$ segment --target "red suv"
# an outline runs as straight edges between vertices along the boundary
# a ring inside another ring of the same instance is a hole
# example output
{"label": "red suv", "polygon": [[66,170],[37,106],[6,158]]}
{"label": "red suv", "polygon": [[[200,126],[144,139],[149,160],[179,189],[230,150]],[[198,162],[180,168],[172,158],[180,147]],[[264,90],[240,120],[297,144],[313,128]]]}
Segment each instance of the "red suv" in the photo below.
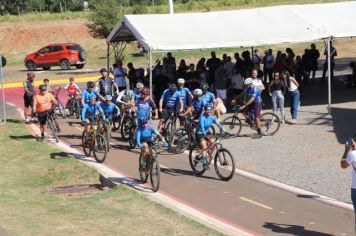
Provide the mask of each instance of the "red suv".
{"label": "red suv", "polygon": [[31,71],[36,70],[36,68],[41,67],[45,70],[49,70],[53,66],[60,66],[64,70],[69,70],[70,66],[74,66],[78,69],[83,68],[85,64],[86,54],[85,50],[78,44],[72,43],[62,43],[60,44],[51,44],[44,47],[35,52],[30,54],[26,56],[24,62],[27,69]]}

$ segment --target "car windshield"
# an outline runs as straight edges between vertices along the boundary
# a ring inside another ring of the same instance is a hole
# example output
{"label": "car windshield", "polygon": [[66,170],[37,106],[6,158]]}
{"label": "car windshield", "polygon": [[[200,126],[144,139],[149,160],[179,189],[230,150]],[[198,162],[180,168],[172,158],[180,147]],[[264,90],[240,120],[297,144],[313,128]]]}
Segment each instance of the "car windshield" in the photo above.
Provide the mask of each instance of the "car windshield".
{"label": "car windshield", "polygon": [[81,46],[79,45],[70,45],[65,47],[69,50],[82,50]]}

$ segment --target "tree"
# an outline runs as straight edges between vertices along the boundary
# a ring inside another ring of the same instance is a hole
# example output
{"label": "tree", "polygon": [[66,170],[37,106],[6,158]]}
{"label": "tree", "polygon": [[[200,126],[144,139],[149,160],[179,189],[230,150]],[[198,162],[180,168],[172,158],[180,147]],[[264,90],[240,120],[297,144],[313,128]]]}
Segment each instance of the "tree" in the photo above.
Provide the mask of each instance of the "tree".
{"label": "tree", "polygon": [[[112,30],[115,26],[121,19],[123,15],[123,8],[119,5],[117,1],[113,0],[101,0],[95,7],[89,17],[89,22],[87,26],[92,37],[100,39],[104,39],[108,37]],[[111,45],[113,48],[116,63],[117,62],[123,59],[122,56],[124,50],[126,46],[126,42],[119,42],[117,43],[112,43]]]}

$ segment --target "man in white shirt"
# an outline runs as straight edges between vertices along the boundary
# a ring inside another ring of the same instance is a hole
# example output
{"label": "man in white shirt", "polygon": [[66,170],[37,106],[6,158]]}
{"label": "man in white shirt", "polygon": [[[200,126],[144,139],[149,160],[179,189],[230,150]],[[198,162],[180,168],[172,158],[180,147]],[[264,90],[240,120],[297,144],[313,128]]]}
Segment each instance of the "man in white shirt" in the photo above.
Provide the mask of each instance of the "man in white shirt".
{"label": "man in white shirt", "polygon": [[266,63],[266,71],[268,75],[268,82],[271,82],[273,79],[272,74],[273,72],[274,58],[272,49],[268,49],[268,53]]}
{"label": "man in white shirt", "polygon": [[114,81],[117,85],[119,90],[119,92],[126,89],[127,85],[126,81],[127,71],[126,69],[122,67],[122,63],[121,61],[116,64],[113,64],[114,69],[112,72],[112,73],[114,76]]}
{"label": "man in white shirt", "polygon": [[351,195],[351,199],[354,207],[355,215],[355,232],[356,230],[356,145],[355,141],[351,138],[346,142],[345,147],[345,151],[342,157],[341,162],[341,168],[346,168],[350,166],[351,165],[353,169],[352,172],[352,176]]}
{"label": "man in white shirt", "polygon": [[251,73],[251,77],[253,81],[253,85],[259,89],[259,90],[263,91],[265,89],[265,85],[264,87],[262,80],[257,77],[258,76],[258,72],[257,69],[253,69]]}

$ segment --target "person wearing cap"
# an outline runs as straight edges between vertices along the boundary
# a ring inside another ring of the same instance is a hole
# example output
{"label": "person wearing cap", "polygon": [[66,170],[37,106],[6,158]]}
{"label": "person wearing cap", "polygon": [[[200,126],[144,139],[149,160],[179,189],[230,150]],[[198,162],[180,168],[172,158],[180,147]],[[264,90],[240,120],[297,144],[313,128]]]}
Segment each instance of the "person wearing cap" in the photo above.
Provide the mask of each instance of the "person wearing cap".
{"label": "person wearing cap", "polygon": [[[33,100],[33,112],[36,113],[40,124],[40,128],[41,136],[40,140],[44,141],[44,133],[47,120],[49,112],[53,114],[54,113],[53,106],[57,104],[57,102],[55,98],[52,94],[47,92],[47,88],[44,84],[39,86],[40,93],[36,95],[35,96]],[[54,119],[55,124],[57,127],[58,132],[60,133],[60,129],[57,121]]]}
{"label": "person wearing cap", "polygon": [[187,110],[184,114],[184,116],[189,115],[189,116],[193,116],[193,119],[197,122],[202,113],[204,109],[205,103],[202,98],[202,95],[203,93],[201,89],[195,89],[193,92],[194,98],[193,98],[189,108]]}
{"label": "person wearing cap", "polygon": [[122,63],[120,60],[117,64],[113,64],[114,71],[113,69],[112,73],[114,76],[114,80],[118,87],[119,92],[126,89],[127,85],[126,80],[127,75],[127,71],[126,69],[122,67]]}
{"label": "person wearing cap", "polygon": [[245,87],[246,85],[246,91],[245,89],[244,93],[246,97],[246,100],[243,106],[240,107],[240,110],[247,108],[249,112],[253,112],[257,129],[258,134],[254,137],[256,138],[260,138],[262,137],[261,128],[261,122],[260,122],[262,107],[262,103],[261,90],[257,87],[255,86],[252,78],[247,78],[244,82]]}
{"label": "person wearing cap", "polygon": [[24,92],[24,97],[23,95],[24,103],[24,107],[25,105],[24,111],[25,123],[30,123],[31,121],[32,120],[28,117],[30,116],[31,118],[32,112],[33,102],[33,98],[35,94],[34,85],[35,73],[31,72],[30,71],[27,75],[27,80],[23,82]]}
{"label": "person wearing cap", "polygon": [[183,112],[183,108],[184,106],[179,93],[177,92],[177,88],[176,84],[172,83],[171,85],[170,83],[169,89],[166,89],[163,93],[159,102],[159,110],[162,114],[161,119],[159,123],[158,130],[161,130],[163,126],[167,121],[169,118],[171,113],[176,113],[178,108],[180,112]]}
{"label": "person wearing cap", "polygon": [[104,97],[107,95],[113,95],[113,88],[118,91],[118,87],[113,78],[109,77],[106,69],[105,68],[101,68],[99,72],[100,72],[101,76],[96,82],[96,87],[99,88],[99,94]]}
{"label": "person wearing cap", "polygon": [[156,105],[149,95],[150,95],[150,90],[147,88],[143,88],[141,91],[141,95],[139,99],[135,102],[134,110],[136,111],[136,116],[138,120],[140,117],[144,117],[149,120],[150,120],[151,115],[151,111],[154,111],[155,115],[155,119],[158,119],[158,111]]}

